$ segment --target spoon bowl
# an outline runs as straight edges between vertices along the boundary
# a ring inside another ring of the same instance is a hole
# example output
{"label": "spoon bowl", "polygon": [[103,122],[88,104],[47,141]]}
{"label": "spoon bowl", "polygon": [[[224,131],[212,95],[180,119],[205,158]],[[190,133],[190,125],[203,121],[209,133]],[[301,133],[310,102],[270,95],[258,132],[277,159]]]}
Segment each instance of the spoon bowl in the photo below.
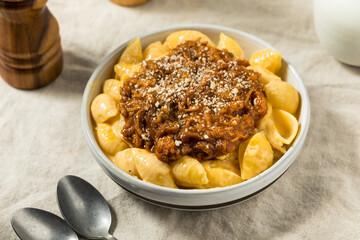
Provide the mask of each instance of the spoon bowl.
{"label": "spoon bowl", "polygon": [[57,216],[49,212],[43,210],[32,208],[24,208],[16,211],[13,215],[11,219],[11,224],[14,230],[21,240],[78,240],[76,233],[70,228],[64,220]]}
{"label": "spoon bowl", "polygon": [[68,175],[64,177],[58,182],[57,189],[57,199],[60,210],[65,220],[76,232],[85,237],[91,239],[109,239],[116,240],[113,236],[108,233],[111,223],[111,214],[110,209],[106,201],[99,191],[85,180],[75,176]]}

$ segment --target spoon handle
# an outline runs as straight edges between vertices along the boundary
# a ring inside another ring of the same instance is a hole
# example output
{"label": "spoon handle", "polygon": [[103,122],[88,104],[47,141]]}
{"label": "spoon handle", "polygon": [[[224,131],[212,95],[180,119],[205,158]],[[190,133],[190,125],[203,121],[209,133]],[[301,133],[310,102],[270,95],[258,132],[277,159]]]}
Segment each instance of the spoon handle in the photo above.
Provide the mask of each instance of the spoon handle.
{"label": "spoon handle", "polygon": [[105,239],[110,240],[119,240],[113,236],[109,234],[109,235],[105,237]]}

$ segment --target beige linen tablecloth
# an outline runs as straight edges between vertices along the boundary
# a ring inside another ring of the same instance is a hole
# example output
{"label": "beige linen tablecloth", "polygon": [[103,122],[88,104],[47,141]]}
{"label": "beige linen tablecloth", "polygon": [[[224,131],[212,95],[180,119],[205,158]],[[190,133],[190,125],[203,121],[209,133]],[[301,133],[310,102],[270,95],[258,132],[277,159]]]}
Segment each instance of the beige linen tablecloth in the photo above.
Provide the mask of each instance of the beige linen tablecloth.
{"label": "beige linen tablecloth", "polygon": [[[87,180],[102,192],[114,212],[114,222],[111,230],[118,239],[342,239],[360,239],[360,68],[350,67],[335,60],[318,42],[312,21],[312,1],[298,1],[276,0],[272,1],[220,0],[152,0],[147,4],[133,8],[124,8],[103,0],[49,0],[48,5],[60,24],[65,63],[62,74],[54,83],[42,89],[31,91],[16,90],[0,80],[0,239],[17,239],[10,225],[10,217],[15,210],[25,207],[37,207],[60,215],[55,196],[57,182],[62,176],[70,174],[77,175]],[[82,94],[86,83],[94,69],[106,55],[125,41],[137,35],[171,25],[184,23],[200,23],[217,24],[235,28],[257,36],[272,44],[294,65],[303,78],[311,99],[311,123],[306,143],[300,155],[291,167],[276,183],[259,195],[246,202],[223,209],[204,212],[183,212],[154,206],[137,199],[115,184],[101,169],[92,156],[85,140],[80,121],[80,109]]]}

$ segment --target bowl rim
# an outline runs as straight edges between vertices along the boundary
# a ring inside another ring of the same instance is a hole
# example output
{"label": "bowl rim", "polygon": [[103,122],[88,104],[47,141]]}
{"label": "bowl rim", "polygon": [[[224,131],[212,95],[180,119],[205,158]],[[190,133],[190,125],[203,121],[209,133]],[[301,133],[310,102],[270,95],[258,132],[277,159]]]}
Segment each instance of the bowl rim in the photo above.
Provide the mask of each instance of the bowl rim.
{"label": "bowl rim", "polygon": [[[145,33],[140,35],[134,36],[122,44],[105,57],[94,71],[89,79],[84,91],[81,108],[81,120],[84,133],[89,146],[97,161],[101,161],[108,168],[114,171],[118,177],[146,191],[166,193],[184,196],[185,195],[189,195],[194,196],[215,193],[221,193],[233,190],[239,188],[253,185],[260,180],[269,176],[273,170],[278,168],[282,165],[289,165],[281,172],[280,176],[286,171],[295,160],[296,156],[295,156],[293,161],[288,157],[296,153],[296,148],[300,147],[301,148],[305,140],[308,131],[310,119],[310,99],[306,88],[300,76],[291,63],[288,62],[285,57],[281,58],[287,63],[289,69],[299,81],[300,88],[304,91],[301,95],[301,111],[303,122],[299,132],[295,141],[293,144],[279,160],[263,172],[252,178],[237,184],[225,187],[206,189],[176,189],[160,186],[140,180],[126,173],[114,165],[111,161],[100,148],[94,136],[92,136],[90,126],[87,119],[90,113],[90,109],[87,105],[91,87],[97,76],[110,60],[127,46],[129,42],[135,38],[139,37],[140,39],[165,32],[167,31],[188,30],[200,28],[206,28],[210,30],[214,30],[220,32],[224,31],[239,35],[261,44],[265,47],[277,50],[272,45],[253,35],[236,29],[219,25],[207,24],[181,24],[179,25],[174,25]],[[291,161],[290,165],[286,161]]]}

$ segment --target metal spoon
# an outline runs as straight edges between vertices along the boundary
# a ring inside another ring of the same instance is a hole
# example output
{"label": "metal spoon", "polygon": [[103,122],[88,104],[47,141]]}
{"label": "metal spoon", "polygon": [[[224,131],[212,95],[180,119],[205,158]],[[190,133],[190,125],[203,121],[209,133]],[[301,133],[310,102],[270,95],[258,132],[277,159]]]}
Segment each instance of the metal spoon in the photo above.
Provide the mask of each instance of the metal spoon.
{"label": "metal spoon", "polygon": [[13,215],[11,219],[11,224],[14,230],[21,240],[78,240],[76,233],[70,228],[64,220],[57,216],[49,212],[38,209],[32,208],[24,208],[16,211]]}
{"label": "metal spoon", "polygon": [[106,201],[99,191],[86,181],[78,177],[69,175],[64,177],[58,182],[57,189],[57,197],[58,205],[63,216],[67,222],[76,232],[85,237],[91,239],[99,239],[118,240],[108,233],[111,223],[111,214],[110,209]]}

